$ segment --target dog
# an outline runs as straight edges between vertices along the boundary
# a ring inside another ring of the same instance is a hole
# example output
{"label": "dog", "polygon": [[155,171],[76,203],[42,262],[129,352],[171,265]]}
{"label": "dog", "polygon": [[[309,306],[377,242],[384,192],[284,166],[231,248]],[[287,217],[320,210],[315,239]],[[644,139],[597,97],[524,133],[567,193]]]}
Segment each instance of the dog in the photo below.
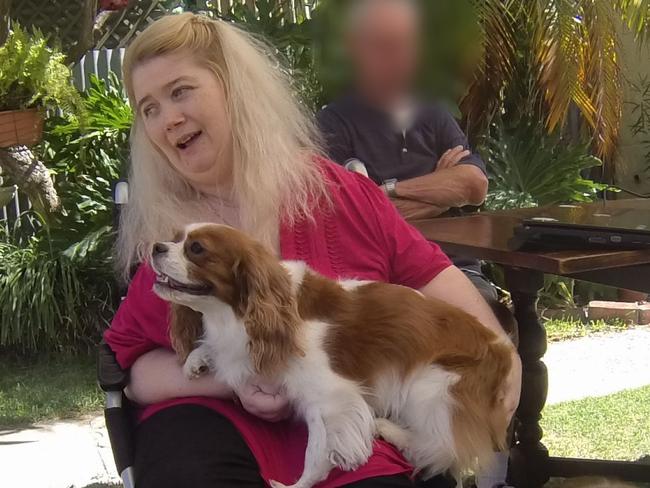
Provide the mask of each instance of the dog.
{"label": "dog", "polygon": [[[154,244],[150,261],[156,274],[155,293],[172,304],[170,336],[188,377],[194,377],[210,369],[237,392],[253,374],[275,379],[283,387],[295,411],[308,425],[308,438],[304,471],[292,488],[307,488],[326,478],[333,466],[350,471],[366,462],[371,453],[374,438],[379,435],[396,446],[424,479],[449,470],[458,473],[490,462],[494,450],[503,448],[510,415],[505,405],[505,383],[512,366],[513,346],[506,337],[501,337],[458,308],[407,287],[378,282],[326,279],[301,262],[279,260],[258,242],[234,228],[215,224],[192,224],[171,241]],[[274,480],[273,488],[286,486]]]}

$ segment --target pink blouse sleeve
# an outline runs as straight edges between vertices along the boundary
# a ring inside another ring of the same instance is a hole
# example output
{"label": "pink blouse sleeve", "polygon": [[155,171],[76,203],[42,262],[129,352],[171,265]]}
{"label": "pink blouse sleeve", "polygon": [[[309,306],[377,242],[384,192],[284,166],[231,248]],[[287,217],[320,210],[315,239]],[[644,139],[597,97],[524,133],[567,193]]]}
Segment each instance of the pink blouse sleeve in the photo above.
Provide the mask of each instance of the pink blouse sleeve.
{"label": "pink blouse sleeve", "polygon": [[368,212],[375,215],[378,233],[388,254],[387,258],[390,264],[389,277],[390,282],[420,289],[428,283],[443,270],[452,265],[450,261],[437,244],[426,240],[419,231],[405,221],[393,204],[372,181],[362,176],[358,176],[364,191],[372,208]]}
{"label": "pink blouse sleeve", "polygon": [[153,292],[154,274],[150,267],[142,264],[138,269],[129,287],[127,295],[121,303],[109,329],[105,331],[104,338],[116,355],[116,359],[122,368],[129,368],[138,357],[151,350],[161,347],[170,347],[168,335],[168,305]]}

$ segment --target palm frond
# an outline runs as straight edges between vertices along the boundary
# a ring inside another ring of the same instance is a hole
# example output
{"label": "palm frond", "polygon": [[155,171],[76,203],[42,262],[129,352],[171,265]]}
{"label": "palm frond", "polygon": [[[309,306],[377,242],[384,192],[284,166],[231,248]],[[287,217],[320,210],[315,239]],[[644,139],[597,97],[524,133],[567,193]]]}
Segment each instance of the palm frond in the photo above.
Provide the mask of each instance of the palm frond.
{"label": "palm frond", "polygon": [[546,126],[551,131],[564,123],[571,104],[575,103],[590,126],[596,126],[596,110],[585,89],[584,62],[585,53],[584,46],[585,29],[579,12],[573,0],[537,0],[531,4],[531,15],[533,30],[533,58],[538,76],[538,82],[546,104]]}
{"label": "palm frond", "polygon": [[500,94],[512,77],[513,73],[513,61],[516,55],[515,30],[515,23],[516,11],[518,2],[510,0],[484,0],[474,2],[481,28],[482,40],[480,62],[476,70],[476,74],[460,104],[461,109],[469,127],[469,131],[473,133],[480,132],[485,128],[498,108],[500,99]]}
{"label": "palm frond", "polygon": [[[611,161],[615,153],[619,137],[619,133],[622,114],[622,88],[621,65],[619,39],[617,31],[617,21],[619,17],[613,3],[608,1],[582,0],[583,20],[587,34],[585,46],[585,85],[590,98],[596,110],[596,118],[593,127],[597,152],[600,157],[607,161]],[[610,164],[610,176],[613,177],[613,168]]]}
{"label": "palm frond", "polygon": [[615,5],[622,19],[627,26],[634,34],[637,40],[641,40],[646,41],[650,40],[650,0],[616,0]]}

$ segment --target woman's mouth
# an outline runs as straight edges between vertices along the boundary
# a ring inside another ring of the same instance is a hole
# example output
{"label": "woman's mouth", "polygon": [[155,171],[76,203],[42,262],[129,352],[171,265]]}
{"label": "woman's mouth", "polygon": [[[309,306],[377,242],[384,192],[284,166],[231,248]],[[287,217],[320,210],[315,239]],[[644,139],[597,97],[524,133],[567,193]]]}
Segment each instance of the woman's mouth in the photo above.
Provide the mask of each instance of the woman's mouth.
{"label": "woman's mouth", "polygon": [[200,130],[185,135],[178,140],[176,144],[177,148],[183,150],[188,148],[192,144],[201,136],[202,132]]}

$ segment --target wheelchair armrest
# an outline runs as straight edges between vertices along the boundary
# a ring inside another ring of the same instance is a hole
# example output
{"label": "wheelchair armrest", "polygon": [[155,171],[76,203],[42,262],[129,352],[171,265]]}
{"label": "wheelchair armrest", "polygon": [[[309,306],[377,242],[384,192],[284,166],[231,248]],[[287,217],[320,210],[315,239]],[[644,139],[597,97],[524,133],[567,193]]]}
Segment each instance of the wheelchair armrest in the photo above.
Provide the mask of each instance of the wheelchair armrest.
{"label": "wheelchair armrest", "polygon": [[102,390],[106,392],[120,392],[127,386],[129,379],[129,375],[128,370],[123,370],[118,363],[114,353],[108,344],[102,340],[98,347],[98,352],[97,375],[99,385]]}

